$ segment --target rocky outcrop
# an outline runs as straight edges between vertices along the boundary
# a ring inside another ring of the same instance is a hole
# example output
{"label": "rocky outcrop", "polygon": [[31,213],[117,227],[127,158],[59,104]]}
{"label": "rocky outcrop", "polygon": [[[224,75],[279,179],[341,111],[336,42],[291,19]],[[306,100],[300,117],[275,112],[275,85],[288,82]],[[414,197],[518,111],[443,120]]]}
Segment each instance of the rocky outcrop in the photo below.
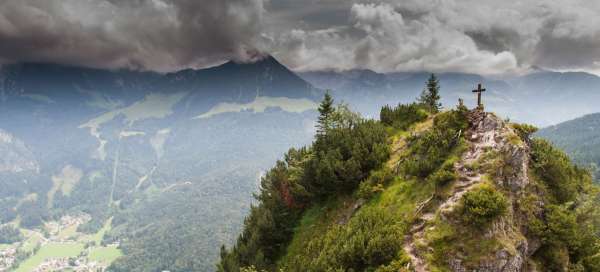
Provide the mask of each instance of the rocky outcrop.
{"label": "rocky outcrop", "polygon": [[[469,146],[459,162],[455,164],[455,171],[459,174],[459,178],[455,181],[448,198],[441,202],[436,213],[444,220],[452,220],[448,217],[458,205],[463,195],[485,181],[484,176],[489,176],[496,186],[503,189],[510,204],[506,215],[491,224],[482,232],[485,239],[501,238],[503,242],[499,249],[486,255],[479,263],[474,265],[471,261],[468,265],[461,254],[449,253],[447,264],[451,271],[460,272],[472,271],[485,272],[511,272],[530,271],[527,267],[528,261],[531,255],[539,246],[539,241],[528,240],[519,225],[521,215],[515,205],[529,183],[528,173],[529,161],[529,146],[519,138],[511,126],[493,114],[485,112],[481,109],[475,109],[470,112],[468,117],[470,126],[465,135]],[[414,244],[423,243],[423,239],[428,223],[434,221],[435,215],[431,213],[421,215],[419,220],[412,228],[405,241],[404,248],[411,259],[413,270],[418,271],[430,271],[425,260]],[[471,166],[476,164],[491,163],[484,160],[492,160],[488,154],[495,154],[494,163],[492,169],[493,173],[485,172],[490,170],[477,169]]]}
{"label": "rocky outcrop", "polygon": [[522,227],[518,226],[520,213],[514,205],[523,194],[524,190],[529,183],[528,173],[529,163],[529,148],[526,142],[519,138],[515,132],[510,126],[493,114],[476,110],[471,113],[472,137],[482,137],[481,141],[473,143],[473,148],[477,149],[482,145],[488,148],[487,152],[494,151],[500,156],[499,162],[491,179],[498,187],[505,189],[510,204],[508,214],[492,224],[484,231],[486,238],[503,237],[507,244],[502,248],[491,254],[477,266],[467,268],[462,266],[461,260],[457,258],[449,260],[450,267],[454,271],[505,272],[514,272],[527,271],[527,265],[529,257],[540,245],[535,241],[529,241],[521,231]]}

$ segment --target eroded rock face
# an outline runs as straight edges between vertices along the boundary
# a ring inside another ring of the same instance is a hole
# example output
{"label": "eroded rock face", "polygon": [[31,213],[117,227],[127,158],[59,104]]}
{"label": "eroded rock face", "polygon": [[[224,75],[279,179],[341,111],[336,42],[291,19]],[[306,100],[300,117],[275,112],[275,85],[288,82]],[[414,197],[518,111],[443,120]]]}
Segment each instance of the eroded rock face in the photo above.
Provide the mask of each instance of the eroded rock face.
{"label": "eroded rock face", "polygon": [[526,146],[506,145],[503,151],[504,161],[508,167],[504,169],[510,169],[510,171],[505,171],[501,172],[499,176],[503,178],[500,181],[504,187],[510,188],[514,192],[518,192],[526,187],[529,183],[527,172],[529,164],[529,148]]}
{"label": "eroded rock face", "polygon": [[526,256],[527,248],[527,241],[522,241],[517,247],[517,254],[512,254],[505,249],[500,250],[496,252],[495,256],[495,260],[489,262],[485,262],[480,266],[482,267],[476,271],[499,272],[512,272],[525,271]]}
{"label": "eroded rock face", "polygon": [[[525,239],[525,235],[519,225],[519,212],[514,204],[522,195],[529,182],[528,176],[529,158],[530,149],[526,143],[517,138],[515,131],[501,119],[494,115],[477,109],[470,112],[469,119],[471,128],[468,136],[473,144],[473,150],[494,150],[501,155],[503,164],[496,171],[493,180],[498,186],[507,189],[507,197],[510,203],[507,215],[487,227],[482,238],[489,239],[496,237],[504,237],[513,244],[509,244],[486,257],[476,266],[465,266],[464,261],[457,257],[450,258],[448,264],[451,271],[458,272],[474,271],[483,272],[513,272],[530,271],[527,267],[528,260],[533,253],[539,247],[539,243]],[[517,239],[513,237],[522,237]]]}

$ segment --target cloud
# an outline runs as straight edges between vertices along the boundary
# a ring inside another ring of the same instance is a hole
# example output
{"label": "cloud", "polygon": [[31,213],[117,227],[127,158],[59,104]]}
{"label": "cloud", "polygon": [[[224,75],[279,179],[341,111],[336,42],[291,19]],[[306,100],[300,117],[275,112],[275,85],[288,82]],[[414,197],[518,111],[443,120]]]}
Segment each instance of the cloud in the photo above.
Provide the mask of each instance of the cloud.
{"label": "cloud", "polygon": [[581,0],[559,0],[551,1],[537,0],[513,2],[486,0],[416,0],[394,1],[375,1],[355,1],[348,7],[347,22],[334,24],[322,29],[298,28],[291,32],[281,34],[274,39],[285,41],[278,43],[277,57],[293,59],[290,63],[295,69],[304,70],[367,68],[382,72],[397,71],[455,71],[491,74],[524,72],[533,66],[561,70],[597,70],[600,59],[600,3]]}
{"label": "cloud", "polygon": [[264,13],[263,0],[150,0],[146,1],[130,0],[5,0],[0,3],[0,62],[45,61],[100,67],[145,69],[165,71],[186,67],[202,66],[227,59],[246,60],[252,57],[260,38]]}
{"label": "cloud", "polygon": [[466,0],[203,0],[4,0],[0,2],[0,63],[22,61],[47,61],[110,68],[124,67],[165,71],[210,65],[227,60],[251,61],[262,52],[272,53],[291,68],[302,71],[311,70],[364,68],[382,72],[405,71],[451,71],[487,74],[520,73],[534,66],[557,70],[600,71],[600,2],[585,0],[538,0],[520,1]]}

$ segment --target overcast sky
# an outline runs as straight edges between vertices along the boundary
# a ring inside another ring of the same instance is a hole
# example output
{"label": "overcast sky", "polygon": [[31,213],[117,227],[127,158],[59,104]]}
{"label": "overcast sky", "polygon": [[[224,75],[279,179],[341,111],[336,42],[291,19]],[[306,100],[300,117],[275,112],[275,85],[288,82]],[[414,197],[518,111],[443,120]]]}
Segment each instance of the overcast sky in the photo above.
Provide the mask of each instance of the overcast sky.
{"label": "overcast sky", "polygon": [[370,1],[348,0],[0,0],[0,63],[31,61],[54,62],[108,68],[127,68],[163,71],[210,66],[231,59],[239,61],[252,61],[260,56],[259,52],[273,55],[290,68],[299,71],[364,68],[382,72],[406,71],[463,72],[486,74],[520,73],[536,67],[554,70],[578,70],[600,73],[600,1],[580,0],[533,0],[511,1],[483,0],[374,0]]}

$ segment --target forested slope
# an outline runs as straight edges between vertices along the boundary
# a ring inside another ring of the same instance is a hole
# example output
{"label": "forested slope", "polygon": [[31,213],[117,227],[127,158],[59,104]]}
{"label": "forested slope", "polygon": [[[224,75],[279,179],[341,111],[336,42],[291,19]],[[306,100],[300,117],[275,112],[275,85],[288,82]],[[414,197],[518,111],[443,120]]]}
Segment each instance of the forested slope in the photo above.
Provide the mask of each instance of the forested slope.
{"label": "forested slope", "polygon": [[589,167],[593,172],[597,182],[600,178],[598,167],[600,164],[600,113],[588,115],[552,126],[540,130],[537,134],[540,137],[547,139],[564,150],[577,163],[585,167]]}

